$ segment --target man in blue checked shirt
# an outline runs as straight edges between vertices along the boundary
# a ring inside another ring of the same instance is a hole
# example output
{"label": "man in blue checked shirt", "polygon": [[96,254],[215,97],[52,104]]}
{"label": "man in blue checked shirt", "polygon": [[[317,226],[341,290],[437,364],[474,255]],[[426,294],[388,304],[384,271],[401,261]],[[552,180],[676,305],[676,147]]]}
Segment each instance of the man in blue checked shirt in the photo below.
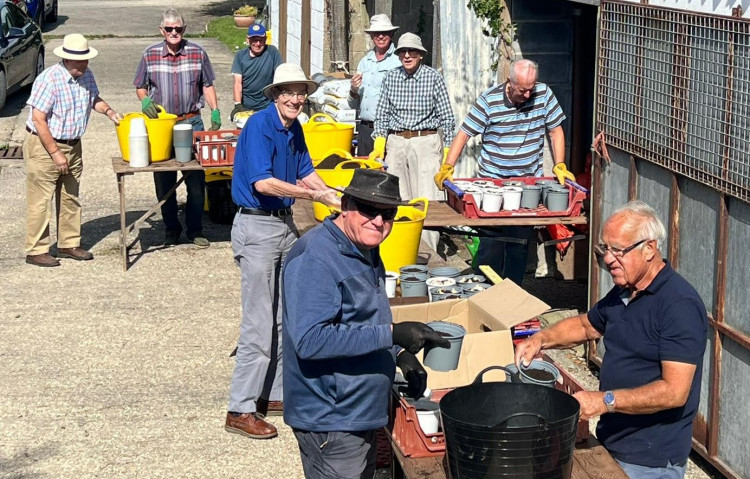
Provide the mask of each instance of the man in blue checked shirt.
{"label": "man in blue checked shirt", "polygon": [[[440,167],[445,153],[453,140],[455,127],[455,119],[445,83],[441,75],[434,69],[421,63],[427,51],[422,45],[421,39],[413,33],[405,33],[400,37],[396,51],[402,66],[388,72],[383,82],[381,96],[378,102],[373,134],[374,148],[368,159],[385,159],[390,172],[400,178],[400,189],[402,197],[413,198],[423,197],[429,200],[442,200],[444,196],[431,180]],[[433,250],[437,249],[439,233],[431,231],[423,231],[422,238]],[[442,129],[442,139],[437,132]]]}
{"label": "man in blue checked shirt", "polygon": [[[552,91],[546,84],[537,82],[539,65],[530,60],[521,60],[513,63],[508,81],[482,93],[473,105],[459,130],[442,166],[434,178],[436,187],[443,189],[443,181],[452,179],[454,167],[468,140],[477,135],[482,135],[482,147],[479,160],[479,176],[487,178],[505,178],[543,175],[543,153],[545,130],[549,134],[555,167],[553,171],[562,185],[566,179],[576,180],[565,166],[565,141],[562,126],[565,116]],[[533,227],[508,226],[498,232],[504,239],[483,238],[476,255],[476,265],[488,264],[504,278],[508,278],[520,286],[524,276],[530,240],[533,232]],[[517,240],[505,242],[505,238]]]}

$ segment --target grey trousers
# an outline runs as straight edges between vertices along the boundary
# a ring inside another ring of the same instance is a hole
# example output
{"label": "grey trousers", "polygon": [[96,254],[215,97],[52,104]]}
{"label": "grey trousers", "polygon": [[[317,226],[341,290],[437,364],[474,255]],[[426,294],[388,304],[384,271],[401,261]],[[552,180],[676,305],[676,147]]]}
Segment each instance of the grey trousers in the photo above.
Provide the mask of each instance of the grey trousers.
{"label": "grey trousers", "polygon": [[[438,134],[408,139],[390,133],[387,138],[386,148],[387,152],[385,162],[388,167],[388,172],[399,177],[400,193],[403,199],[411,200],[416,198],[423,197],[431,201],[445,199],[445,194],[437,188],[434,182],[434,176],[438,171],[442,162],[443,154],[443,144],[442,137]],[[422,238],[433,250],[437,250],[439,233],[434,231],[422,231]]]}
{"label": "grey trousers", "polygon": [[242,315],[236,362],[230,389],[229,412],[249,413],[257,411],[255,401],[260,398],[276,401],[283,401],[282,366],[282,307],[281,268],[286,255],[298,237],[298,233],[291,216],[280,218],[272,216],[248,215],[237,212],[234,220],[231,235],[234,258],[241,271],[241,291]]}
{"label": "grey trousers", "polygon": [[294,433],[299,446],[305,479],[373,479],[376,468],[376,436],[374,430],[358,432],[308,432],[294,429]]}

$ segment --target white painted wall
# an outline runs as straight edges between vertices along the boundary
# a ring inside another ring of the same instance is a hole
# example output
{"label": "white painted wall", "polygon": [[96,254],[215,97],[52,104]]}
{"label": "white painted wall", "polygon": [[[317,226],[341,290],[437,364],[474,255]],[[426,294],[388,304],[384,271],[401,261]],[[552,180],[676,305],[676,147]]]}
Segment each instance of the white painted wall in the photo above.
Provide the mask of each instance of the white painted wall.
{"label": "white painted wall", "polygon": [[323,64],[324,34],[325,10],[325,0],[311,0],[311,41],[310,64],[310,74],[326,71]]}
{"label": "white painted wall", "polygon": [[[272,31],[272,44],[278,47],[279,43],[278,33],[279,29],[279,1],[287,1],[287,44],[286,61],[299,64],[301,60],[302,12],[301,0],[269,0],[270,14],[270,27]],[[311,34],[310,71],[311,75],[315,73],[324,71],[323,58],[324,41],[325,0],[311,0]]]}
{"label": "white painted wall", "polygon": [[[732,8],[742,6],[742,18],[750,18],[750,0],[649,0],[649,6],[660,7],[664,7],[695,12],[728,16],[731,16]],[[625,0],[634,3],[643,3],[639,0]]]}
{"label": "white painted wall", "polygon": [[288,0],[287,7],[287,52],[286,61],[292,63],[300,64],[301,56],[301,0]]}
{"label": "white painted wall", "polygon": [[271,41],[272,45],[278,47],[279,43],[278,35],[279,29],[279,0],[270,0],[267,4],[267,6],[270,11],[268,16],[269,18],[269,23],[266,27],[271,29]]}

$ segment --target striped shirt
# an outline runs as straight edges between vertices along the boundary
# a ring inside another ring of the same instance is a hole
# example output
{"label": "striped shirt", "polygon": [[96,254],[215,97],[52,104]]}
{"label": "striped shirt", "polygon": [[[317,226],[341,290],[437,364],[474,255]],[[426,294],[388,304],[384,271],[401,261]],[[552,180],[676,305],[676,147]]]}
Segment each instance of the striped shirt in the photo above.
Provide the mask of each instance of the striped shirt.
{"label": "striped shirt", "polygon": [[377,108],[372,137],[387,137],[389,132],[411,130],[432,130],[443,129],[445,147],[450,146],[455,134],[455,119],[445,83],[441,75],[435,69],[421,64],[413,75],[408,75],[402,67],[388,71],[383,81],[381,94]]}
{"label": "striped shirt", "polygon": [[[61,61],[42,72],[33,83],[31,94],[26,103],[30,106],[46,113],[48,126],[52,137],[59,140],[71,140],[81,138],[87,127],[94,104],[99,92],[93,73],[89,68],[79,79],[73,78]],[[32,119],[32,109],[30,109],[26,125],[30,130],[35,131]]]}
{"label": "striped shirt", "polygon": [[543,150],[546,130],[550,130],[560,125],[565,119],[563,112],[550,88],[545,83],[536,83],[527,103],[517,106],[505,97],[507,82],[483,92],[472,106],[460,129],[471,137],[482,134],[482,147],[479,160],[479,176],[484,177],[497,178],[527,176],[542,176]]}
{"label": "striped shirt", "polygon": [[171,55],[165,41],[150,46],[145,50],[137,69],[134,81],[135,88],[148,90],[148,95],[158,104],[164,106],[167,112],[180,115],[197,111],[203,107],[203,88],[214,85],[215,76],[212,66],[207,54],[202,47],[184,39],[182,45],[176,55]]}

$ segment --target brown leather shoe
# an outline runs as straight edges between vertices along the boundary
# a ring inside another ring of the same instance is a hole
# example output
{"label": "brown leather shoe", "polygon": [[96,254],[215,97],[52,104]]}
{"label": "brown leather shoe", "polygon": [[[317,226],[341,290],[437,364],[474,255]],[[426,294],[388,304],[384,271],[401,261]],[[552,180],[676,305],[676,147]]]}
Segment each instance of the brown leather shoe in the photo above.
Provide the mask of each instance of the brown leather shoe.
{"label": "brown leather shoe", "polygon": [[226,418],[225,429],[227,432],[239,434],[250,438],[259,439],[268,439],[278,436],[277,429],[273,425],[265,421],[263,415],[259,413],[246,413],[235,416],[232,412],[228,412]]}
{"label": "brown leather shoe", "polygon": [[44,267],[55,267],[60,266],[60,262],[56,258],[47,253],[35,255],[26,255],[26,263],[37,266]]}
{"label": "brown leather shoe", "polygon": [[256,402],[257,411],[266,416],[283,416],[283,401],[270,401],[266,399],[259,398]]}
{"label": "brown leather shoe", "polygon": [[58,258],[68,258],[81,261],[86,261],[91,260],[94,258],[93,254],[79,247],[73,248],[59,248],[57,253]]}

